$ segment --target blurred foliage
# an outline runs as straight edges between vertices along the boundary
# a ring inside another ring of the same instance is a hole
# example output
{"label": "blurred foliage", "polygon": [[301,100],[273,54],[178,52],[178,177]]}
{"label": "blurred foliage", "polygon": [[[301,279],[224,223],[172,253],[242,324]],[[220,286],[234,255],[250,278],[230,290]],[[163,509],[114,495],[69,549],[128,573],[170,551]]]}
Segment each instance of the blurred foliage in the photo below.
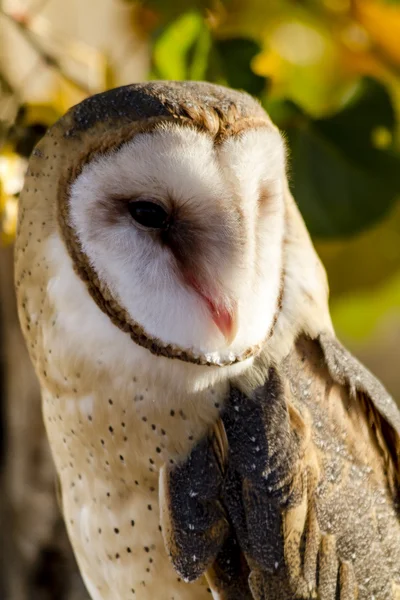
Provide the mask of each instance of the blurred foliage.
{"label": "blurred foliage", "polygon": [[[374,321],[391,302],[397,302],[398,296],[398,282],[400,259],[400,1],[395,0],[148,0],[140,3],[120,0],[131,6],[131,22],[136,35],[149,40],[152,61],[149,78],[207,80],[244,90],[257,97],[283,132],[288,148],[290,183],[297,201],[329,274],[333,298],[357,296],[358,302],[341,304],[340,320],[355,334],[355,310],[362,311],[362,293],[375,287],[373,309],[365,309]],[[56,92],[49,92],[49,104],[39,105],[21,97],[0,72],[0,110],[3,98],[14,99],[14,118],[3,118],[0,125],[3,148],[0,155],[0,195],[1,241],[7,242],[13,239],[18,197],[26,158],[47,127],[71,105],[89,94],[116,85],[112,69],[104,57],[92,50],[87,59],[102,83],[93,89],[74,79],[64,66],[63,56],[49,53],[39,34],[32,38],[33,20],[27,15],[17,14],[6,17],[33,46],[48,68],[58,73],[60,82]],[[70,43],[61,52],[64,56],[68,51],[84,60],[85,54]]]}
{"label": "blurred foliage", "polygon": [[337,113],[327,118],[311,119],[297,109],[293,117],[283,122],[291,152],[292,186],[301,210],[311,232],[317,236],[338,237],[359,232],[383,217],[398,199],[399,191],[400,154],[394,148],[396,120],[388,91],[374,80],[364,79],[358,89],[358,93]]}

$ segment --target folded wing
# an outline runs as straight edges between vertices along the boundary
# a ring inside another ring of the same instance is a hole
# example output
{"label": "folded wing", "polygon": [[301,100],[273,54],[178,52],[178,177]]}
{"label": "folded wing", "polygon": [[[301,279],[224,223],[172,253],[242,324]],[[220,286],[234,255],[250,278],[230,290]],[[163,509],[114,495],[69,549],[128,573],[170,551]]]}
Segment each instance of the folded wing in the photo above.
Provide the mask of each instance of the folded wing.
{"label": "folded wing", "polygon": [[[204,457],[193,471],[193,456],[174,470],[164,472],[163,513],[170,533],[163,535],[177,571],[190,580],[206,573],[215,599],[302,600],[316,598],[323,600],[397,600],[400,596],[399,448],[400,416],[397,408],[382,386],[329,334],[316,340],[300,337],[290,355],[279,365],[269,368],[264,385],[250,394],[233,387],[221,414],[221,420],[213,433],[192,451]],[[199,491],[195,507],[186,500],[191,486],[175,475],[180,469],[185,471],[186,482],[196,480]],[[207,515],[193,530],[191,520],[200,514]],[[190,554],[200,557],[195,569],[186,559]],[[177,508],[183,501],[188,508],[185,519]]]}

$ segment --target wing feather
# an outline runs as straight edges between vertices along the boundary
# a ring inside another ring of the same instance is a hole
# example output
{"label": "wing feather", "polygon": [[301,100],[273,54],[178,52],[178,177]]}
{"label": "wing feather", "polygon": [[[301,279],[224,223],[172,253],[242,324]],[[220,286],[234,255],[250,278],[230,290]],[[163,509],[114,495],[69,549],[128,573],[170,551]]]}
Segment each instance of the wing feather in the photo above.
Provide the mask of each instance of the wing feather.
{"label": "wing feather", "polygon": [[[316,341],[300,335],[290,354],[278,365],[270,367],[263,385],[248,393],[248,378],[243,392],[238,386],[232,387],[214,431],[207,444],[197,445],[197,460],[187,459],[189,479],[194,478],[200,489],[204,478],[208,509],[213,506],[205,531],[197,531],[199,553],[207,549],[202,565],[215,598],[231,600],[252,598],[256,600],[363,600],[397,600],[400,583],[399,464],[400,412],[381,384],[345,350],[331,334],[323,334]],[[182,568],[183,540],[193,553],[196,546],[184,520],[175,513],[172,539],[179,541],[180,547],[175,564]],[[179,507],[186,501],[179,477],[170,477],[168,498],[179,498]],[[214,465],[215,478],[205,477],[204,460]],[[217,539],[209,525],[218,521],[225,524]],[[192,470],[200,465],[201,477]]]}

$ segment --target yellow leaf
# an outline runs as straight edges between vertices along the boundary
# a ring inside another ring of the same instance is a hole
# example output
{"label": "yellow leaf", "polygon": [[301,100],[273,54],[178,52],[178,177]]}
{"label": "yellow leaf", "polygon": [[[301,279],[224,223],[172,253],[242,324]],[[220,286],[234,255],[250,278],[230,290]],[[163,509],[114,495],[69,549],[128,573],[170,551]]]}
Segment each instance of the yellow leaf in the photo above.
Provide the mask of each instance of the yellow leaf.
{"label": "yellow leaf", "polygon": [[372,76],[380,79],[384,78],[387,72],[387,68],[382,63],[377,56],[375,56],[370,50],[353,50],[344,45],[339,45],[339,50],[340,66],[343,76],[347,75]]}
{"label": "yellow leaf", "polygon": [[84,91],[69,81],[60,76],[54,86],[52,91],[49,91],[49,96],[52,100],[52,104],[59,114],[61,116],[71,107],[85,99],[87,95]]}
{"label": "yellow leaf", "polygon": [[0,209],[0,241],[3,246],[13,242],[16,232],[18,209],[18,201],[16,197],[12,196],[4,197],[3,205]]}
{"label": "yellow leaf", "polygon": [[252,70],[258,75],[270,78],[273,84],[282,84],[287,78],[287,74],[284,68],[284,62],[277,52],[267,49],[255,56],[252,62]]}
{"label": "yellow leaf", "polygon": [[22,189],[26,167],[26,160],[11,151],[4,151],[0,156],[0,245],[11,243],[14,239],[16,228],[18,204],[17,196]]}
{"label": "yellow leaf", "polygon": [[35,123],[40,123],[44,125],[50,126],[62,115],[55,104],[50,102],[48,103],[30,103],[25,105],[24,125],[28,126]]}
{"label": "yellow leaf", "polygon": [[355,16],[359,22],[365,29],[371,38],[380,49],[393,61],[400,64],[400,6],[376,0],[354,0],[353,4]]}
{"label": "yellow leaf", "polygon": [[17,195],[21,190],[23,185],[26,168],[26,160],[13,152],[2,152],[0,155],[0,182],[2,191],[5,196]]}

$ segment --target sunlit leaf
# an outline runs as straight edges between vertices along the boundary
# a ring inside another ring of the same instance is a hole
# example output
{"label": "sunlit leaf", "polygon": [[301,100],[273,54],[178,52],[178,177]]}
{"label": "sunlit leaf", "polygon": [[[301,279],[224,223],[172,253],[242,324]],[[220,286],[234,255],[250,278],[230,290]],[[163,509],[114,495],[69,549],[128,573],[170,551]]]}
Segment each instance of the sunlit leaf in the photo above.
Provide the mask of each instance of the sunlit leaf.
{"label": "sunlit leaf", "polygon": [[348,82],[338,79],[338,63],[340,59],[337,43],[332,37],[329,27],[323,20],[319,21],[312,15],[303,10],[293,11],[287,8],[279,17],[271,21],[263,36],[263,51],[253,60],[253,66],[256,73],[268,77],[271,83],[271,93],[276,97],[287,98],[298,104],[305,110],[316,116],[320,116],[339,107],[343,88]]}

